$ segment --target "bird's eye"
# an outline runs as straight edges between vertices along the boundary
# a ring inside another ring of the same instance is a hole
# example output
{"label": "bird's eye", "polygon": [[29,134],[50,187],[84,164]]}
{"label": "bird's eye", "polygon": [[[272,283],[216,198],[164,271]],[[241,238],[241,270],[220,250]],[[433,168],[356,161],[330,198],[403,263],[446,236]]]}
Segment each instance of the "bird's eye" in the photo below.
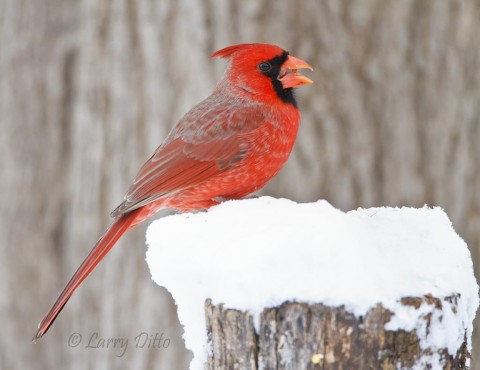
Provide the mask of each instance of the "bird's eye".
{"label": "bird's eye", "polygon": [[263,72],[268,72],[270,71],[272,67],[270,63],[266,62],[261,62],[258,67],[259,67],[259,69]]}

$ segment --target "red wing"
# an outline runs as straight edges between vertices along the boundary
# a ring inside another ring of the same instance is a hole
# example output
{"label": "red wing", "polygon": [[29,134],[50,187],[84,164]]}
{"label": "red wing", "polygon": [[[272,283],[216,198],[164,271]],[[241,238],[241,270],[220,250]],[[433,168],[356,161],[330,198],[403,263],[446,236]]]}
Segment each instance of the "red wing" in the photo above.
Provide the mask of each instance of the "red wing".
{"label": "red wing", "polygon": [[141,168],[125,197],[125,201],[111,213],[113,217],[123,214],[143,206],[155,200],[176,192],[196,185],[218,174],[227,170],[243,159],[248,150],[248,140],[244,139],[264,122],[264,117],[258,109],[251,107],[231,111],[215,109],[211,109],[195,120],[196,113],[195,108],[185,116],[173,130],[164,144],[158,148],[154,155]]}

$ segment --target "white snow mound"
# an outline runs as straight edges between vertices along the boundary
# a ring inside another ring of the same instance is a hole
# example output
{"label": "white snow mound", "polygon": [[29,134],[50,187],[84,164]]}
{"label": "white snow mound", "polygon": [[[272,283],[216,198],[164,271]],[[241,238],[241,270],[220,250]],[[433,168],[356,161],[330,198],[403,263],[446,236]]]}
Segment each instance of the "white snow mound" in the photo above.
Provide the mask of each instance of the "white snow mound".
{"label": "white snow mound", "polygon": [[[186,345],[195,354],[189,369],[203,369],[209,351],[205,328],[204,303],[206,298],[211,298],[214,304],[224,303],[227,308],[251,311],[258,325],[259,314],[265,307],[276,306],[288,300],[337,306],[343,305],[356,315],[362,315],[379,303],[395,313],[385,329],[417,330],[422,347],[447,348],[453,355],[461,343],[467,329],[467,339],[471,344],[472,322],[479,304],[478,286],[474,276],[470,253],[465,243],[455,232],[447,215],[441,208],[382,208],[360,209],[345,213],[333,207],[326,201],[300,204],[285,199],[261,198],[226,202],[205,212],[173,215],[154,221],[147,230],[147,261],[154,281],[168,290],[177,304],[179,318],[185,330],[184,337]],[[415,326],[422,311],[403,306],[398,301],[403,297],[420,297],[427,294],[442,298],[460,293],[456,314],[445,315],[436,329],[427,335],[424,328]]]}

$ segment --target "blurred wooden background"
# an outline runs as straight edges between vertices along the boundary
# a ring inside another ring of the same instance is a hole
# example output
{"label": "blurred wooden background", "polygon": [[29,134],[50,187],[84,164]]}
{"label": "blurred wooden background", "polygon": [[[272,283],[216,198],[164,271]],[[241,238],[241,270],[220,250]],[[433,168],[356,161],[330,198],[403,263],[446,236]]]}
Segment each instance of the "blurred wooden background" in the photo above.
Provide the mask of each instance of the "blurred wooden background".
{"label": "blurred wooden background", "polygon": [[[303,119],[296,147],[287,166],[263,193],[304,202],[324,198],[343,211],[358,207],[439,205],[445,208],[459,234],[469,243],[478,272],[480,249],[480,1],[392,0],[349,1],[253,0],[236,1],[190,0],[54,0],[34,1],[0,0],[0,195],[0,311],[3,325],[0,340],[0,369],[186,369],[191,355],[185,351],[170,294],[151,282],[145,260],[144,225],[124,238],[69,302],[50,332],[35,346],[30,341],[40,319],[109,221],[108,214],[119,202],[136,172],[183,113],[210,93],[226,64],[208,59],[210,53],[229,44],[254,41],[276,43],[315,66],[314,83],[298,93]],[[130,337],[129,349],[119,358],[120,351],[84,348],[90,336],[96,331],[100,337]],[[134,349],[133,337],[142,332],[162,333],[172,341],[168,349]],[[477,319],[472,370],[480,370],[480,330]],[[84,337],[78,347],[69,347],[69,336],[76,331]]]}

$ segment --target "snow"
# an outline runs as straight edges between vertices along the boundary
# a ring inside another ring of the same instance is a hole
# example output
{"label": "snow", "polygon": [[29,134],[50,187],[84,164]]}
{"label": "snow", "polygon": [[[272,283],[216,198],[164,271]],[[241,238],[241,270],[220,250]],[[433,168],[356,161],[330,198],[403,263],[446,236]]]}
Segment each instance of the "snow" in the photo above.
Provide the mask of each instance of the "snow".
{"label": "snow", "polygon": [[[211,298],[214,304],[224,303],[225,307],[250,311],[255,319],[257,330],[259,315],[264,308],[278,305],[288,300],[337,306],[343,305],[356,315],[363,315],[378,303],[395,313],[385,329],[416,330],[422,348],[447,348],[450,354],[455,354],[463,340],[466,329],[469,346],[473,327],[472,322],[479,304],[478,286],[474,276],[470,253],[465,243],[454,230],[448,217],[441,208],[380,208],[360,209],[345,213],[333,207],[326,201],[299,204],[289,200],[263,197],[259,198],[225,202],[204,212],[173,215],[154,221],[147,230],[147,261],[154,281],[169,290],[177,304],[179,319],[185,330],[184,337],[186,345],[195,354],[189,369],[203,369],[209,351],[205,327],[204,304],[206,298]],[[425,301],[418,309],[400,303],[401,297],[421,297],[428,294],[440,299],[460,293],[455,314],[444,301],[443,313]],[[430,330],[426,330],[424,320],[417,320],[427,312],[433,312]],[[421,359],[430,362],[433,369],[441,368],[439,355]]]}

